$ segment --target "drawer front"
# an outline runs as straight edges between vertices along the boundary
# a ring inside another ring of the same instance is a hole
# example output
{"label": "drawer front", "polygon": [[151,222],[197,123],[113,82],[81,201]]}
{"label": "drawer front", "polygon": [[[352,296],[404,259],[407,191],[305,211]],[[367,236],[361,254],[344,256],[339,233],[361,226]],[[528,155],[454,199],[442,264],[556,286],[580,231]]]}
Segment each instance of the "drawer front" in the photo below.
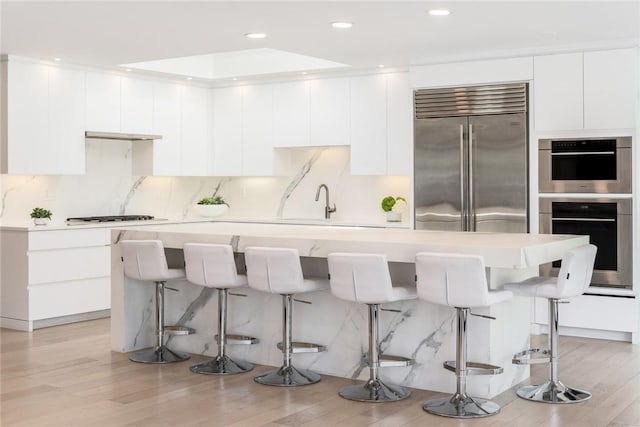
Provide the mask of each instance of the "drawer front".
{"label": "drawer front", "polygon": [[67,282],[63,282],[29,287],[29,320],[37,320],[84,313],[108,309],[110,308],[110,278],[99,278]]}
{"label": "drawer front", "polygon": [[91,278],[106,277],[110,277],[110,248],[106,246],[100,246],[98,247],[89,247],[29,252],[29,286],[44,283],[50,283]]}
{"label": "drawer front", "polygon": [[56,249],[60,249],[81,247],[102,246],[109,245],[109,229],[105,228],[89,228],[87,229],[59,230],[39,231],[29,232],[29,251]]}

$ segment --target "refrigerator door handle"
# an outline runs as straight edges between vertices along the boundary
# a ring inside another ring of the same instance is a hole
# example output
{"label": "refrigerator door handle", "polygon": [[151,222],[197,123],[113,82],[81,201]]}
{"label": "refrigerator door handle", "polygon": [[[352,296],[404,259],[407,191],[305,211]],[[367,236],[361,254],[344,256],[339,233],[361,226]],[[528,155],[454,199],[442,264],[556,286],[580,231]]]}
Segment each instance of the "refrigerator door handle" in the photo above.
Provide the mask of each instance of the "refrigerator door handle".
{"label": "refrigerator door handle", "polygon": [[469,143],[468,166],[468,172],[469,176],[468,183],[468,210],[469,222],[468,231],[476,231],[476,214],[474,198],[474,190],[473,153],[474,148],[473,141],[473,124],[469,124]]}
{"label": "refrigerator door handle", "polygon": [[460,158],[460,196],[461,208],[460,213],[461,227],[461,231],[467,231],[467,212],[465,192],[466,187],[465,183],[466,181],[466,177],[464,163],[464,125],[461,124],[459,128],[460,144],[459,156]]}

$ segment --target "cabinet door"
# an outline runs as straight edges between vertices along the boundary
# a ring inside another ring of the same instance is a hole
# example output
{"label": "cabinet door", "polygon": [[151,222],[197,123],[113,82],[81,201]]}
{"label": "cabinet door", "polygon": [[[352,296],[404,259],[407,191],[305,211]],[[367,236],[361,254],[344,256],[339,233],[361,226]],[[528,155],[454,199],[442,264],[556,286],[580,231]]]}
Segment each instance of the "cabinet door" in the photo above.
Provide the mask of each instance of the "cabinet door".
{"label": "cabinet door", "polygon": [[387,75],[387,175],[411,175],[413,172],[413,93],[410,86],[408,73],[398,73]]}
{"label": "cabinet door", "polygon": [[309,146],[310,137],[309,132],[309,81],[298,81],[273,85],[273,116],[274,138],[274,146],[279,147],[294,147]]}
{"label": "cabinet door", "polygon": [[63,174],[85,174],[85,75],[83,71],[50,66],[49,71],[49,130],[48,141],[42,146],[38,148],[37,152],[44,157],[45,167],[40,173]]}
{"label": "cabinet door", "polygon": [[585,128],[590,129],[617,129],[636,128],[637,106],[638,62],[636,49],[620,49],[607,51],[589,52],[584,53],[584,110]]}
{"label": "cabinet door", "polygon": [[162,135],[162,139],[153,142],[153,174],[157,175],[178,176],[182,174],[181,163],[181,95],[182,87],[178,85],[163,83],[154,83],[153,124],[152,130],[154,134]]}
{"label": "cabinet door", "polygon": [[213,97],[215,119],[213,125],[213,175],[220,176],[237,176],[242,174],[242,99],[243,87],[231,87],[227,88],[215,89]]}
{"label": "cabinet door", "polygon": [[39,147],[46,147],[49,121],[48,120],[48,66],[35,63],[15,61],[9,63],[7,89],[8,102],[7,107],[8,122],[7,126],[6,155],[6,168],[3,168],[3,172],[11,174],[37,174],[47,166],[46,157],[37,152]]}
{"label": "cabinet door", "polygon": [[242,97],[243,101],[242,122],[242,174],[246,176],[262,176],[274,174],[273,122],[273,90],[271,85],[244,86]]}
{"label": "cabinet door", "polygon": [[182,159],[181,164],[182,174],[188,176],[204,176],[210,173],[211,142],[210,133],[210,94],[208,89],[202,88],[185,86],[182,91],[181,112],[181,125]]}
{"label": "cabinet door", "polygon": [[583,58],[582,53],[567,54],[534,57],[534,91],[535,113],[535,127],[537,131],[574,130],[583,128]]}
{"label": "cabinet door", "polygon": [[86,130],[92,131],[115,132],[120,132],[121,128],[121,104],[120,106],[121,99],[120,92],[121,80],[120,76],[98,73],[88,72],[86,75]]}
{"label": "cabinet door", "polygon": [[153,122],[153,82],[130,78],[122,78],[121,83],[121,131],[125,133],[137,133],[148,134],[152,132]]}
{"label": "cabinet door", "polygon": [[350,84],[350,113],[351,175],[384,175],[387,171],[387,77],[383,74],[352,78]]}
{"label": "cabinet door", "polygon": [[310,81],[310,146],[349,145],[349,80],[346,78],[330,79],[314,80]]}

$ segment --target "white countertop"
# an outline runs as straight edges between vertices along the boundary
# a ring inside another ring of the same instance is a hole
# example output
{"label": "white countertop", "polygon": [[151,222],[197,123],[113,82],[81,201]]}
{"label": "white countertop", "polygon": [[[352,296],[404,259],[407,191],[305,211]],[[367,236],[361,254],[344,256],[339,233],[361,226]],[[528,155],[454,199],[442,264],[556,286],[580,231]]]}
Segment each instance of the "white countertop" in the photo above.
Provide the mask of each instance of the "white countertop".
{"label": "white countertop", "polygon": [[588,236],[508,233],[450,232],[327,225],[322,226],[218,222],[203,223],[151,225],[125,227],[127,232],[118,238],[161,238],[166,246],[179,248],[186,242],[236,243],[234,250],[241,252],[246,246],[277,246],[297,248],[302,256],[323,257],[332,252],[378,252],[387,254],[389,261],[413,262],[416,253],[422,251],[477,254],[484,256],[487,267],[512,268],[526,268],[560,259],[566,250],[588,243]]}

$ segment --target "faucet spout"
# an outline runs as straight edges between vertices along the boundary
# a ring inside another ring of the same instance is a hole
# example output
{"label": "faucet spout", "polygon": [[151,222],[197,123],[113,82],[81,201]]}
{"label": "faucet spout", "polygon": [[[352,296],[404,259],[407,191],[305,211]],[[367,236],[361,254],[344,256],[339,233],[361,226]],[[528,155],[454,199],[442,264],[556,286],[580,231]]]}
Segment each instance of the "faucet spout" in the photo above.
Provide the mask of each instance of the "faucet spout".
{"label": "faucet spout", "polygon": [[315,197],[315,201],[319,201],[320,193],[321,189],[324,188],[325,190],[325,219],[330,219],[330,214],[337,211],[335,204],[335,202],[332,208],[329,203],[329,190],[326,184],[320,184],[317,189],[316,195]]}

